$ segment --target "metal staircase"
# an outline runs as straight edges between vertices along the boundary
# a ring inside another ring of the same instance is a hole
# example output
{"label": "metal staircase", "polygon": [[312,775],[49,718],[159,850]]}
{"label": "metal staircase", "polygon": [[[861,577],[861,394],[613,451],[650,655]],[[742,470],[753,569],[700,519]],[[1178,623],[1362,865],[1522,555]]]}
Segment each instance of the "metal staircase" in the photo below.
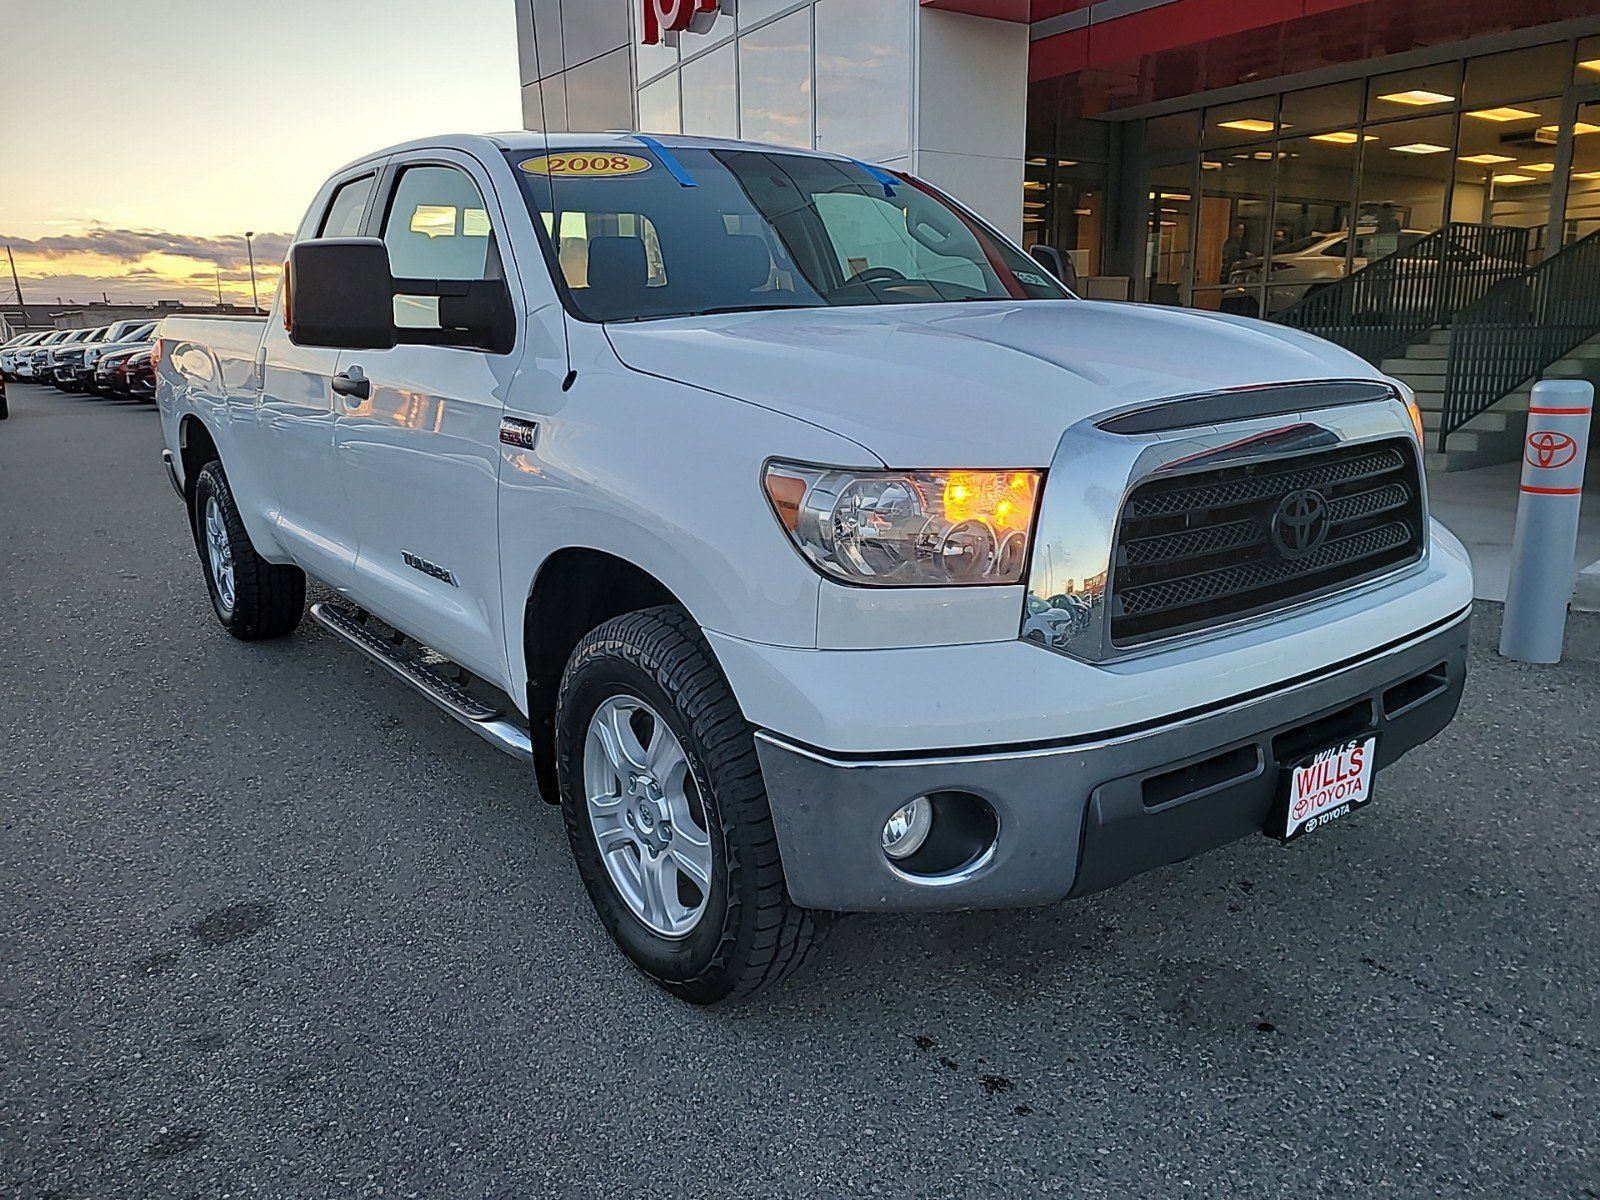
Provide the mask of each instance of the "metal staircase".
{"label": "metal staircase", "polygon": [[1465,426],[1493,408],[1512,392],[1527,389],[1536,377],[1600,335],[1600,233],[1599,229],[1545,259],[1536,266],[1502,282],[1453,316],[1443,377],[1438,449],[1442,454],[1457,445]]}
{"label": "metal staircase", "polygon": [[[1515,460],[1519,456],[1526,427],[1528,401],[1534,378],[1520,380],[1449,433],[1448,449],[1435,449],[1426,455],[1426,468],[1431,472],[1461,470]],[[1381,370],[1412,387],[1422,412],[1424,429],[1437,446],[1444,423],[1447,379],[1453,351],[1454,330],[1437,330],[1381,362]],[[1538,372],[1539,378],[1586,378],[1600,386],[1600,335],[1573,348]]]}
{"label": "metal staircase", "polygon": [[1429,471],[1456,470],[1513,460],[1520,454],[1530,387],[1540,377],[1588,378],[1600,385],[1600,230],[1574,243],[1527,269],[1527,229],[1454,223],[1437,230],[1397,253],[1376,260],[1342,280],[1309,293],[1274,317],[1278,322],[1318,334],[1366,358],[1413,388],[1437,450],[1427,455]]}
{"label": "metal staircase", "polygon": [[1524,228],[1452,223],[1422,237],[1403,249],[1375,260],[1337,282],[1317,286],[1274,317],[1275,321],[1325,337],[1376,364],[1399,348],[1450,322],[1454,313],[1474,303],[1506,281],[1523,275],[1529,232]]}

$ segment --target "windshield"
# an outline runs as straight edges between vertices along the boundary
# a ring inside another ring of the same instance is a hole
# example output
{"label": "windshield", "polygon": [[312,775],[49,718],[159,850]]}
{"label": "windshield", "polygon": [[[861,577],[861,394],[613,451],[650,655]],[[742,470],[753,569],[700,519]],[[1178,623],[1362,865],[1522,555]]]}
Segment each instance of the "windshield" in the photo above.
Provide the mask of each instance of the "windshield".
{"label": "windshield", "polygon": [[850,162],[780,152],[674,147],[669,162],[642,146],[636,155],[611,147],[544,154],[509,152],[531,208],[543,225],[571,307],[588,321],[615,321],[793,307],[1067,298],[1068,293],[1026,256],[972,217],[957,210],[920,182],[870,171]]}

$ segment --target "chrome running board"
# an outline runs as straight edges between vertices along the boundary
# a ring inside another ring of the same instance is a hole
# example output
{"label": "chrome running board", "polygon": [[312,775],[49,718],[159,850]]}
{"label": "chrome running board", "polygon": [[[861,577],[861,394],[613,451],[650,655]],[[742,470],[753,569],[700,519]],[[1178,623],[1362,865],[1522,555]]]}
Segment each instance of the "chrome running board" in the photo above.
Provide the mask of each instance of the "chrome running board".
{"label": "chrome running board", "polygon": [[356,611],[329,602],[315,602],[309,612],[317,622],[415,688],[439,708],[501,750],[524,761],[531,761],[531,741],[528,731],[513,718],[481,700],[452,679],[440,674],[436,667],[448,662],[430,650],[425,652],[438,661],[426,661],[411,641],[387,638],[370,628]]}

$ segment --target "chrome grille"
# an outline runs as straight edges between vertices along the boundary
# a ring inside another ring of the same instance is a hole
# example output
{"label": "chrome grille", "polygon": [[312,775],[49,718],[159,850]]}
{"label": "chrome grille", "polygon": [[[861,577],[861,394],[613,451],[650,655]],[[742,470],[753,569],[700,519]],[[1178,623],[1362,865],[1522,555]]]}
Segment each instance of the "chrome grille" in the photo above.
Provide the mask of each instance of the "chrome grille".
{"label": "chrome grille", "polygon": [[1146,481],[1129,496],[1120,521],[1109,586],[1111,643],[1122,648],[1274,609],[1368,579],[1419,557],[1424,545],[1424,519],[1415,448],[1409,441],[1396,439]]}

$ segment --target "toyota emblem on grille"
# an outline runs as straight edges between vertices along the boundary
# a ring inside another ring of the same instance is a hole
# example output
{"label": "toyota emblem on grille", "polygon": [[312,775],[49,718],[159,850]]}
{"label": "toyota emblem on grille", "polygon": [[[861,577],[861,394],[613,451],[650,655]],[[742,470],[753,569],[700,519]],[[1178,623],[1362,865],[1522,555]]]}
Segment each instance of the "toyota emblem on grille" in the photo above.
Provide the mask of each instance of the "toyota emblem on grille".
{"label": "toyota emblem on grille", "polygon": [[1330,523],[1327,501],[1321,493],[1312,489],[1299,489],[1284,496],[1273,512],[1269,522],[1270,536],[1279,553],[1287,560],[1298,560],[1316,551],[1326,540]]}

